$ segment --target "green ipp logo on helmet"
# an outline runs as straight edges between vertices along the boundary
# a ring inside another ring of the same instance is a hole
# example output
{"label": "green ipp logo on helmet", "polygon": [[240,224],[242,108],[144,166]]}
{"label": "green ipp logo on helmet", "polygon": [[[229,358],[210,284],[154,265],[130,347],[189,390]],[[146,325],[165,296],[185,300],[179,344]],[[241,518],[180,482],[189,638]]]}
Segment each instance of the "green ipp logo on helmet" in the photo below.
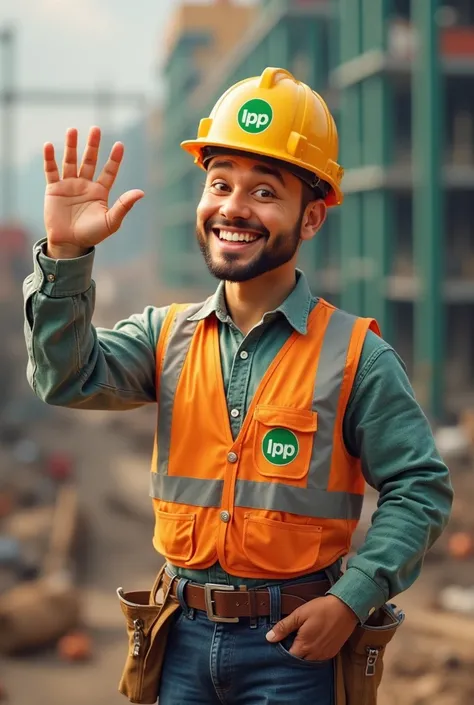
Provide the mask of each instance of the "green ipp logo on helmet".
{"label": "green ipp logo on helmet", "polygon": [[271,123],[273,118],[273,111],[271,106],[268,102],[261,99],[251,99],[242,105],[238,113],[238,122],[240,127],[247,133],[256,134],[260,133],[267,129]]}
{"label": "green ipp logo on helmet", "polygon": [[262,451],[264,456],[267,461],[274,465],[287,465],[295,459],[299,451],[299,446],[297,438],[295,434],[287,429],[281,428],[269,430],[265,435],[262,442]]}

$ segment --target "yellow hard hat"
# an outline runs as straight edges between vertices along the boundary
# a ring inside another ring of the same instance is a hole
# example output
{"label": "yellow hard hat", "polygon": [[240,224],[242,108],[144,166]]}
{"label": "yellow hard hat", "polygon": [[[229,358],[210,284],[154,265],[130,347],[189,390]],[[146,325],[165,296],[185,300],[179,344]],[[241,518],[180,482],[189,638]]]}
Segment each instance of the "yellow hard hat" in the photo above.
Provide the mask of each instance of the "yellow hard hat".
{"label": "yellow hard hat", "polygon": [[319,179],[325,181],[331,187],[325,199],[328,206],[340,205],[344,199],[340,185],[344,171],[338,163],[338,137],[335,123],[324,100],[307,85],[296,80],[293,75],[284,69],[267,67],[260,76],[243,80],[230,87],[219,99],[212,110],[210,116],[201,120],[196,139],[182,142],[181,147],[193,156],[196,164],[205,169],[205,148],[215,147],[246,152],[281,161],[296,168],[298,175],[310,173],[312,186],[317,187]]}

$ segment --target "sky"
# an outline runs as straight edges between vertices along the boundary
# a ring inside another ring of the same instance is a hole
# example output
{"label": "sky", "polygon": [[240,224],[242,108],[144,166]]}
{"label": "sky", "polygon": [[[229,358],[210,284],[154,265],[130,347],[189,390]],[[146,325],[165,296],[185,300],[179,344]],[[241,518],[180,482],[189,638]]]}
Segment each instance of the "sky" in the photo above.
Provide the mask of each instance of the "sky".
{"label": "sky", "polygon": [[[142,91],[153,104],[163,95],[159,75],[164,29],[172,11],[179,4],[179,0],[0,0],[0,30],[11,24],[16,30],[16,66],[17,84],[20,90],[33,87],[37,89],[75,89],[95,91],[102,87],[115,91]],[[137,109],[131,106],[108,112],[98,112],[93,107],[71,106],[66,107],[22,106],[16,108],[15,162],[17,166],[23,166],[40,153],[44,142],[50,141],[62,148],[65,130],[70,126],[78,127],[82,145],[90,125],[98,124],[105,129],[116,129],[134,122],[138,116]],[[3,57],[0,53],[0,82]]]}
{"label": "sky", "polygon": [[[155,71],[159,65],[162,30],[176,1],[169,0],[49,0],[1,0],[0,5],[0,29],[11,24],[16,30],[16,68],[17,84],[20,90],[30,88],[77,89],[95,91],[102,85],[111,90],[126,90],[143,91],[152,100],[160,93]],[[70,126],[78,127],[82,136],[88,131],[88,126],[103,118],[115,128],[137,118],[136,109],[130,107],[116,111],[108,118],[91,107],[69,106],[65,107],[37,106],[22,106],[16,109],[17,125],[15,139],[16,164],[23,165],[40,151],[45,141],[62,142],[65,130]]]}

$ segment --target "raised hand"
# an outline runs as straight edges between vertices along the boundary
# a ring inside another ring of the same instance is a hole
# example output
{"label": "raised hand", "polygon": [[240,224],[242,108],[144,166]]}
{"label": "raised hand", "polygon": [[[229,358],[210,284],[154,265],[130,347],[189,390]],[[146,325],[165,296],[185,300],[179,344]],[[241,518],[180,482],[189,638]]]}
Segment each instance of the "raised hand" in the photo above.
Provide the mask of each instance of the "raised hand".
{"label": "raised hand", "polygon": [[65,148],[61,179],[55,157],[54,145],[50,143],[44,145],[44,167],[47,184],[45,194],[44,218],[48,243],[48,255],[56,259],[80,256],[118,230],[124,218],[136,202],[144,196],[143,191],[135,189],[121,195],[110,209],[108,205],[109,194],[118,173],[124,152],[123,143],[117,142],[113,146],[106,164],[96,181],[93,180],[97,164],[101,135],[99,127],[91,127],[79,171],[77,167],[77,129],[69,129],[66,134]]}

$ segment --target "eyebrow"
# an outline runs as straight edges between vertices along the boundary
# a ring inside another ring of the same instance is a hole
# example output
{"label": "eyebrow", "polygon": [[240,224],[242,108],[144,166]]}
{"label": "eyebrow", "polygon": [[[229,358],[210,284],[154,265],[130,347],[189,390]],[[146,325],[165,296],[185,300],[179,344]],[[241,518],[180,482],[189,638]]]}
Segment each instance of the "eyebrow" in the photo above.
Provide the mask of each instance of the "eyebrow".
{"label": "eyebrow", "polygon": [[[264,164],[257,164],[251,167],[250,171],[256,173],[268,176],[272,176],[275,178],[284,186],[286,185],[283,177],[280,170]],[[215,160],[209,168],[208,173],[215,169],[234,169],[234,163],[229,160]]]}

